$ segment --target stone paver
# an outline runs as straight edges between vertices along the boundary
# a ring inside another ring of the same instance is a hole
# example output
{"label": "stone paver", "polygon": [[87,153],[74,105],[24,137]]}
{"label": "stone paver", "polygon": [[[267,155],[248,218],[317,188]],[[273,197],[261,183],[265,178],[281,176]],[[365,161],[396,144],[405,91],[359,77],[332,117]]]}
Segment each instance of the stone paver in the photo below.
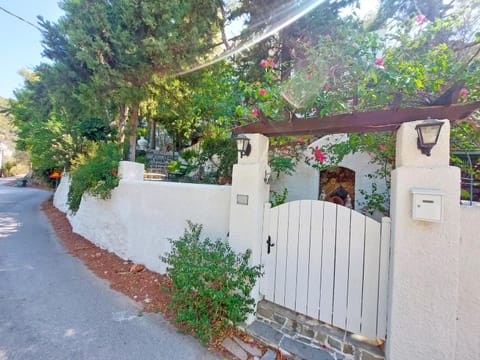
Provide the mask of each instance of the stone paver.
{"label": "stone paver", "polygon": [[273,351],[269,349],[261,358],[260,360],[275,360],[276,358],[276,353]]}
{"label": "stone paver", "polygon": [[246,351],[242,349],[242,347],[230,337],[227,338],[226,337],[222,343],[223,348],[225,349],[233,355],[237,357],[238,359],[243,360],[248,360],[248,355]]}
{"label": "stone paver", "polygon": [[262,351],[257,347],[256,347],[254,343],[251,344],[247,343],[236,337],[233,337],[233,340],[244,350],[250,355],[255,357],[259,357],[262,355]]}
{"label": "stone paver", "polygon": [[[280,343],[280,347],[288,352],[306,360],[333,360],[335,359],[330,352],[321,349],[315,348],[299,341],[286,337],[284,337]],[[343,357],[337,357],[338,360],[343,359]]]}
{"label": "stone paver", "polygon": [[247,327],[247,330],[253,333],[269,345],[274,347],[278,347],[283,337],[282,333],[274,329],[268,325],[260,321],[255,320],[254,322]]}

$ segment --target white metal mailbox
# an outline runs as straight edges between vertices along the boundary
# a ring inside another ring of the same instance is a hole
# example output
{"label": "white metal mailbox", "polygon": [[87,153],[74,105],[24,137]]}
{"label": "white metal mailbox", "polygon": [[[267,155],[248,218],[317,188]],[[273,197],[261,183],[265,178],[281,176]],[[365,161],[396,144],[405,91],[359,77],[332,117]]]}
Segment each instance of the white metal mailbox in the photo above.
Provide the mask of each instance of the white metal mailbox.
{"label": "white metal mailbox", "polygon": [[441,190],[435,189],[412,188],[411,192],[413,196],[412,203],[412,219],[417,220],[435,222],[442,222],[444,194]]}

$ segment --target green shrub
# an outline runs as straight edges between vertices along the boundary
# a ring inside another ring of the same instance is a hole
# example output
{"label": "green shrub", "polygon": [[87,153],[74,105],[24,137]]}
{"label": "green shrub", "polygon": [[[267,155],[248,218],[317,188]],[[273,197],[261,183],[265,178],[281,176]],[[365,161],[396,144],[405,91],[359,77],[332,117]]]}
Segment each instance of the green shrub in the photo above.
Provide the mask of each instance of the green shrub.
{"label": "green shrub", "polygon": [[207,343],[214,337],[225,331],[229,328],[246,319],[247,314],[253,310],[254,299],[249,296],[256,281],[261,275],[261,266],[248,266],[250,254],[249,250],[244,254],[236,254],[227,243],[221,240],[211,241],[207,237],[204,241],[200,239],[202,226],[188,222],[188,227],[179,239],[170,241],[173,249],[161,259],[168,265],[167,272],[172,281],[172,299],[170,305],[176,313],[176,321],[180,323],[195,334],[202,342]]}
{"label": "green shrub", "polygon": [[272,191],[271,194],[271,200],[270,200],[272,207],[278,206],[285,203],[286,200],[288,196],[288,189],[286,188],[284,188],[282,192],[283,193]]}
{"label": "green shrub", "polygon": [[68,195],[68,204],[71,211],[76,212],[79,208],[82,196],[85,192],[103,199],[106,199],[110,197],[112,189],[118,186],[119,180],[117,173],[118,169],[118,165],[121,158],[121,154],[117,145],[112,143],[100,143],[96,144],[92,144],[92,148],[87,157],[79,159],[79,164],[71,172],[71,183]]}

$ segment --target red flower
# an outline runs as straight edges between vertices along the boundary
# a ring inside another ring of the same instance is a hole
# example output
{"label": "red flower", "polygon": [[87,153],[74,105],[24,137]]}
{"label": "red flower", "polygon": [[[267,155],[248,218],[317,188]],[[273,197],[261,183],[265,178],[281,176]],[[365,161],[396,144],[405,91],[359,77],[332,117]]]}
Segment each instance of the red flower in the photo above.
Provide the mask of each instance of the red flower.
{"label": "red flower", "polygon": [[384,59],[382,58],[377,58],[374,63],[377,66],[383,68],[384,66]]}
{"label": "red flower", "polygon": [[317,162],[323,163],[326,159],[326,158],[322,151],[317,147],[315,147],[314,152],[314,156]]}
{"label": "red flower", "polygon": [[271,68],[275,67],[276,64],[273,59],[269,58],[268,61],[268,66],[273,67]]}
{"label": "red flower", "polygon": [[331,88],[328,84],[324,86],[324,90],[327,92],[331,90]]}
{"label": "red flower", "polygon": [[421,14],[417,16],[416,19],[416,23],[419,24],[423,22],[425,20],[426,16],[422,14]]}
{"label": "red flower", "polygon": [[259,89],[258,92],[259,95],[265,95],[267,93],[267,89]]}
{"label": "red flower", "polygon": [[466,96],[470,93],[469,92],[466,88],[462,88],[460,91],[460,96]]}
{"label": "red flower", "polygon": [[253,116],[258,116],[259,112],[257,108],[253,108],[252,113]]}
{"label": "red flower", "polygon": [[386,149],[385,145],[379,145],[379,149],[382,151],[385,151]]}
{"label": "red flower", "polygon": [[267,61],[268,60],[263,60],[265,59],[261,60],[260,65],[264,68],[266,68],[268,64]]}

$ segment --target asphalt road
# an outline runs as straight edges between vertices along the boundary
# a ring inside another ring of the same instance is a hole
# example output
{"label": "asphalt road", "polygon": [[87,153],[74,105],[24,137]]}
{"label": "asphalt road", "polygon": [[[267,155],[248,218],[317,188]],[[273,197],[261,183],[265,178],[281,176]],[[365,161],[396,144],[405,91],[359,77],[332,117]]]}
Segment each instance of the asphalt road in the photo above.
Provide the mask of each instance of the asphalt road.
{"label": "asphalt road", "polygon": [[193,338],[179,333],[158,314],[146,314],[139,316],[140,307],[126,296],[110,289],[107,283],[94,275],[76,258],[69,255],[57,238],[46,217],[40,209],[41,202],[51,196],[50,192],[29,188],[3,186],[0,180],[0,360],[28,359],[43,360],[66,359],[70,360],[83,359],[121,360],[126,359],[144,360],[153,359],[221,359],[221,357],[206,350]]}

